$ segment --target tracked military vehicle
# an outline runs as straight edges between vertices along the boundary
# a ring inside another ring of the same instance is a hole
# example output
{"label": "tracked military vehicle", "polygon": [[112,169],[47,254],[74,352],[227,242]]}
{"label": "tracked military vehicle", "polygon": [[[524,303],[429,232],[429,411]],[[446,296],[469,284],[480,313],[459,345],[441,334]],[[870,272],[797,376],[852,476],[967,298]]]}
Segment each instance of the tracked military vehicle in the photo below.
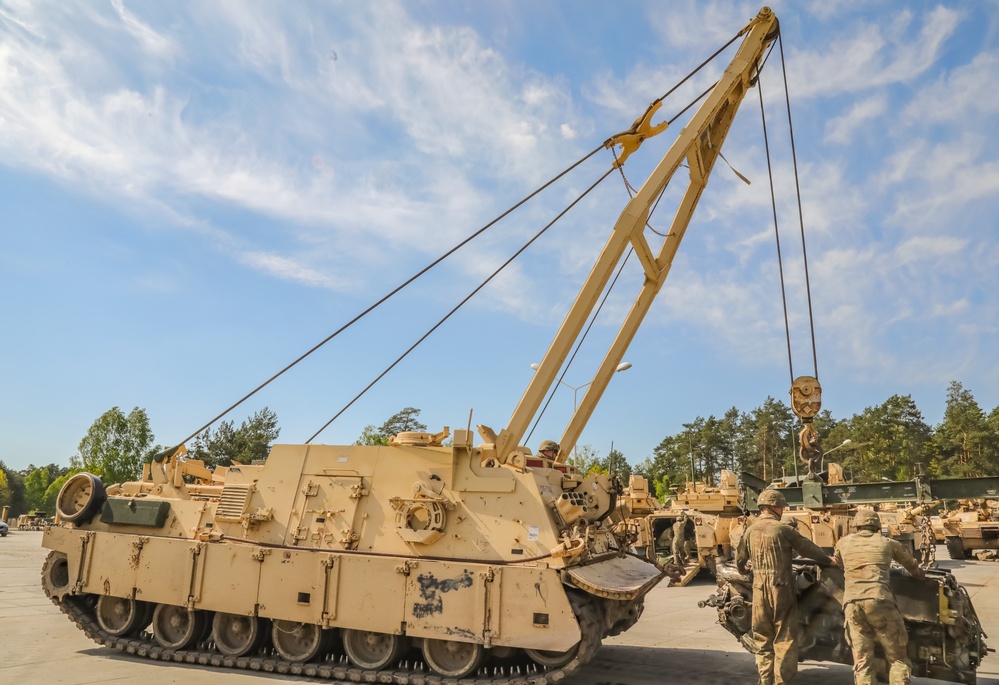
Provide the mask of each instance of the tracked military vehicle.
{"label": "tracked military vehicle", "polygon": [[[976,671],[987,652],[984,632],[965,588],[957,583],[950,571],[934,568],[926,569],[926,580],[919,580],[898,569],[892,568],[891,585],[909,635],[908,654],[913,666],[913,675],[971,684],[976,683]],[[852,663],[852,655],[844,633],[844,611],[842,605],[844,582],[842,569],[803,560],[795,560],[794,568],[798,607],[799,659],[836,662],[846,664]],[[732,563],[720,563],[717,569],[718,590],[698,606],[716,608],[720,624],[736,637],[747,651],[752,651],[751,630],[752,583],[749,577],[740,575]]]}
{"label": "tracked military vehicle", "polygon": [[[185,456],[182,444],[158,456],[139,480],[107,487],[94,474],[76,474],[57,495],[58,524],[45,530],[43,545],[52,550],[41,572],[45,593],[90,637],[101,644],[156,659],[358,681],[418,684],[446,678],[474,682],[556,683],[592,659],[603,638],[629,628],[641,616],[643,597],[663,576],[657,567],[628,553],[628,540],[614,531],[610,517],[622,488],[616,476],[583,476],[565,462],[663,283],[741,102],[755,83],[766,52],[779,33],[776,17],[766,7],[737,35],[744,38],[727,70],[707,92],[670,148],[626,207],[506,427],[497,433],[485,426],[454,431],[452,445],[442,444],[450,433],[401,433],[386,446],[276,445],[264,464],[211,470]],[[532,454],[523,444],[528,427],[565,364],[629,248],[634,248],[641,271],[636,299],[561,437],[561,451],[555,459]],[[603,143],[617,153],[605,179],[644,143],[669,126],[651,123],[662,97],[626,130]],[[683,197],[656,251],[646,238],[645,227],[668,183],[681,187],[680,167],[689,178]]]}

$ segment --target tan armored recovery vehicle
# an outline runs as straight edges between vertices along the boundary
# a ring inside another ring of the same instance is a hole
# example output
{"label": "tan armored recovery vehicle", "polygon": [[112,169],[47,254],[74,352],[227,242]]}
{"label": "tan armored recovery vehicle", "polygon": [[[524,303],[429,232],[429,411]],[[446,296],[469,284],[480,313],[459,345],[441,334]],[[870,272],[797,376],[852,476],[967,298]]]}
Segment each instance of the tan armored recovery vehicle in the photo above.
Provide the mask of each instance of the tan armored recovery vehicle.
{"label": "tan armored recovery vehicle", "polygon": [[[160,455],[139,481],[105,487],[95,475],[72,476],[57,497],[58,524],[45,530],[43,545],[52,550],[41,573],[45,593],[96,642],[150,658],[369,682],[426,683],[429,676],[482,682],[555,683],[592,659],[603,638],[631,627],[641,614],[643,597],[663,576],[655,566],[628,553],[628,539],[615,530],[610,519],[623,488],[616,476],[583,476],[565,462],[666,277],[740,103],[753,85],[764,54],[777,36],[777,18],[766,7],[739,33],[744,39],[729,67],[702,99],[678,137],[624,211],[505,429],[497,433],[485,426],[454,431],[452,445],[443,445],[450,432],[399,434],[386,446],[275,445],[264,465],[208,470],[199,462],[185,459],[182,445]],[[636,299],[560,439],[561,451],[554,460],[535,455],[521,443],[629,247],[634,249],[642,271]],[[666,236],[655,251],[644,233],[649,214],[670,182],[685,192]],[[651,122],[663,99],[659,99],[627,130],[604,143],[621,149],[608,175],[644,142],[667,128]]]}

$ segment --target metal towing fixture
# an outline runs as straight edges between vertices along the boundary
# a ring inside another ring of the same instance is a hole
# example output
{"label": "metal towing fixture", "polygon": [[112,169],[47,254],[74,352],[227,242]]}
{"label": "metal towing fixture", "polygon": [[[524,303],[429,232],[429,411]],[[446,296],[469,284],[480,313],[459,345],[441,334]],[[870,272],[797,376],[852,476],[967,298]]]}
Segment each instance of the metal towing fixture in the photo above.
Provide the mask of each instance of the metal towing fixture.
{"label": "metal towing fixture", "polygon": [[[622,487],[618,478],[604,474],[583,476],[565,462],[664,281],[736,113],[778,31],[777,17],[766,7],[743,30],[736,55],[616,223],[598,259],[505,428],[498,433],[478,425],[479,445],[470,429],[395,435],[388,446],[275,445],[264,464],[208,470],[178,447],[160,454],[138,481],[109,486],[86,472],[70,478],[57,498],[59,522],[45,531],[42,545],[52,550],[41,571],[44,591],[87,635],[101,644],[153,659],[358,681],[418,684],[446,678],[471,683],[555,683],[592,659],[603,638],[630,628],[642,613],[644,596],[663,576],[656,566],[627,553],[631,540],[616,533],[609,518]],[[561,438],[562,456],[551,461],[522,446],[527,430],[629,246],[641,262],[643,281],[634,303]],[[682,165],[690,180],[657,255],[643,233],[652,208]],[[615,169],[647,138],[667,128],[649,121],[662,102],[657,100],[630,130],[609,139],[605,147],[623,146]]]}
{"label": "metal towing fixture", "polygon": [[[949,570],[926,568],[927,580],[918,580],[893,567],[890,581],[909,634],[908,651],[915,675],[975,684],[977,668],[988,651],[984,632],[966,589],[957,582]],[[921,473],[913,481],[828,484],[818,480],[780,489],[790,507],[805,507],[796,512],[785,511],[784,520],[797,520],[799,532],[808,535],[819,545],[830,550],[838,538],[851,532],[848,507],[889,503],[916,503],[913,514],[941,500],[994,494],[999,486],[999,478],[929,479]],[[852,663],[852,655],[845,639],[842,601],[844,580],[842,570],[803,560],[794,560],[799,608],[800,659]],[[699,605],[717,608],[720,623],[750,651],[752,584],[749,578],[738,573],[733,564],[727,563],[716,566],[717,591]],[[756,498],[769,484],[745,472],[740,476],[748,509],[757,510]],[[932,534],[924,523],[924,533],[931,549],[923,555],[924,565],[932,563]],[[905,529],[890,530],[891,524],[886,521],[882,534],[905,538]]]}

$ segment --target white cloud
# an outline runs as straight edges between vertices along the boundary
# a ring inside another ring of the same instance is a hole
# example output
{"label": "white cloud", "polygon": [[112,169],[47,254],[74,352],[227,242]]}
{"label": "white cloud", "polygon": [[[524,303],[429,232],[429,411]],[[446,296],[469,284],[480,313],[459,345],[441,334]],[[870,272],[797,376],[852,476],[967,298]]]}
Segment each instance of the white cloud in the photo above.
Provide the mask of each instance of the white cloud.
{"label": "white cloud", "polygon": [[123,0],[111,0],[111,5],[121,20],[125,30],[137,40],[144,50],[160,57],[167,58],[171,57],[174,52],[175,47],[172,41],[165,37],[137,18],[125,8]]}
{"label": "white cloud", "polygon": [[853,132],[858,128],[865,125],[884,114],[888,107],[888,100],[886,94],[880,93],[858,102],[851,107],[845,115],[830,120],[826,125],[826,141],[840,143],[850,143]]}
{"label": "white cloud", "polygon": [[936,63],[944,43],[953,35],[961,18],[961,13],[939,5],[925,16],[917,35],[913,36],[908,29],[911,16],[907,10],[900,11],[881,24],[849,24],[847,34],[824,42],[826,49],[807,50],[795,48],[788,51],[788,75],[791,93],[800,98],[825,97],[843,93],[851,93],[896,83],[906,83],[923,74]]}
{"label": "white cloud", "polygon": [[942,74],[932,83],[920,89],[902,112],[902,118],[908,123],[918,125],[926,123],[967,123],[970,117],[999,113],[999,52],[984,52],[975,55],[969,64],[962,65]]}
{"label": "white cloud", "polygon": [[967,244],[967,240],[951,237],[939,236],[935,237],[927,236],[917,236],[903,241],[895,248],[895,256],[899,265],[914,262],[935,261],[955,254],[963,250]]}

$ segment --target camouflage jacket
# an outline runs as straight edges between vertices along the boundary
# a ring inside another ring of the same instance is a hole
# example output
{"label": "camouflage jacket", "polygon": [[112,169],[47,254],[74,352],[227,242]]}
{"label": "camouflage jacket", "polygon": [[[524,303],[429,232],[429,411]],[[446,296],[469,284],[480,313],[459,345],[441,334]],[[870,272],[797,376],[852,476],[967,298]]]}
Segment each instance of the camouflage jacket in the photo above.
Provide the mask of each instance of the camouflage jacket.
{"label": "camouflage jacket", "polygon": [[884,537],[881,533],[870,530],[861,530],[839,540],[835,548],[835,556],[844,573],[845,585],[843,604],[864,599],[880,599],[894,602],[894,597],[889,582],[890,561],[896,561],[913,574],[918,574],[919,570],[917,563],[910,554],[898,541]]}
{"label": "camouflage jacket", "polygon": [[829,556],[822,549],[789,525],[783,523],[770,513],[765,513],[748,528],[739,543],[736,560],[740,573],[746,573],[746,563],[751,561],[754,575],[754,588],[769,585],[781,586],[790,582],[793,578],[791,563],[796,551],[800,555],[819,561],[829,561]]}

